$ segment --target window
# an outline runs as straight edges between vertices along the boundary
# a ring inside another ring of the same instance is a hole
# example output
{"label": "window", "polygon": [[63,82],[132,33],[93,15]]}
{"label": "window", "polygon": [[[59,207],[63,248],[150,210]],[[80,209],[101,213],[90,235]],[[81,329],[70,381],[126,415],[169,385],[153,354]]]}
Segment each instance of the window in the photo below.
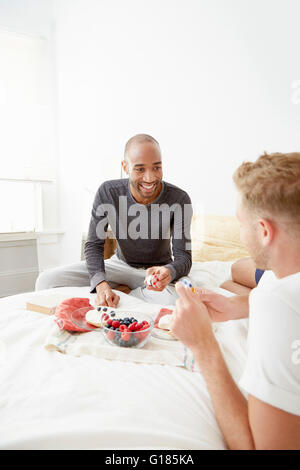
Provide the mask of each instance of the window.
{"label": "window", "polygon": [[42,230],[42,208],[40,203],[41,199],[41,187],[40,183],[12,181],[0,181],[0,194],[1,206],[0,229],[0,233],[15,232],[30,232]]}
{"label": "window", "polygon": [[52,158],[51,126],[50,71],[49,47],[48,40],[39,36],[21,34],[0,30],[0,127],[1,131],[0,146],[0,232],[42,230],[41,207],[41,181],[51,181],[54,170],[51,162]]}

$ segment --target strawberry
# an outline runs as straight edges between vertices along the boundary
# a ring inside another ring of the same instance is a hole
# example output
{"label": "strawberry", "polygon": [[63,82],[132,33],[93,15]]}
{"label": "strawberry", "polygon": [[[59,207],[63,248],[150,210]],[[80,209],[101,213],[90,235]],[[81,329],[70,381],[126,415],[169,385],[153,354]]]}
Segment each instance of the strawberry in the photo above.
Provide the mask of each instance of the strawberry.
{"label": "strawberry", "polygon": [[116,320],[112,321],[112,325],[115,329],[116,328],[120,327],[120,322]]}
{"label": "strawberry", "polygon": [[113,330],[109,330],[107,333],[107,337],[109,340],[113,340],[113,339],[115,335],[115,331]]}
{"label": "strawberry", "polygon": [[107,322],[107,326],[111,326],[113,321],[112,319],[108,319]]}
{"label": "strawberry", "polygon": [[121,339],[124,341],[128,341],[130,339],[131,333],[128,331],[123,331],[121,334]]}
{"label": "strawberry", "polygon": [[138,324],[137,322],[133,322],[128,328],[128,330],[132,332],[135,331],[136,331],[136,325]]}
{"label": "strawberry", "polygon": [[147,323],[148,324],[144,324],[140,330],[140,331],[148,329],[150,325]]}

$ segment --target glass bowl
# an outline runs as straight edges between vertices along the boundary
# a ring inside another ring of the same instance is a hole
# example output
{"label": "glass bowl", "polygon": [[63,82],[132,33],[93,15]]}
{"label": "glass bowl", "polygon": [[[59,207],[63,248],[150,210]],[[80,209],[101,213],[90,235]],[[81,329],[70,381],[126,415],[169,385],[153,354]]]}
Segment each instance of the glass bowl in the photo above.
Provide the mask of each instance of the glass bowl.
{"label": "glass bowl", "polygon": [[115,346],[141,348],[147,343],[151,335],[154,326],[154,322],[152,318],[149,314],[136,312],[119,312],[112,316],[109,314],[103,314],[101,320],[101,330],[107,342]]}

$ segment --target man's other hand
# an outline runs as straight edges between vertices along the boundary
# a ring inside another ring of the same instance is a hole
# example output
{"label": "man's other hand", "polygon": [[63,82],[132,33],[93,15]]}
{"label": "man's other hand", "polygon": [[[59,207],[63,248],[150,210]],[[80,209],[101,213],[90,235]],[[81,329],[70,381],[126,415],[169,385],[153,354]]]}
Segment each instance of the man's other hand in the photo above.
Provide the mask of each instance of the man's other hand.
{"label": "man's other hand", "polygon": [[[171,281],[171,274],[169,269],[163,266],[153,266],[155,267],[148,268],[146,272],[146,277],[150,275],[156,275],[157,279],[156,286],[147,286],[147,289],[157,291],[163,291]],[[146,280],[144,283],[146,284]]]}
{"label": "man's other hand", "polygon": [[179,297],[176,301],[176,306],[171,323],[171,330],[174,335],[178,339],[193,351],[198,349],[202,351],[204,350],[214,342],[214,338],[211,325],[211,319],[205,304],[199,299],[199,295],[191,289],[186,287],[181,282],[177,282],[175,288]]}
{"label": "man's other hand", "polygon": [[247,318],[249,315],[249,295],[237,295],[228,297],[213,292],[205,289],[195,288],[198,299],[205,304],[211,319],[214,322],[223,322],[236,319]]}
{"label": "man's other hand", "polygon": [[96,295],[95,303],[96,305],[113,307],[116,308],[119,302],[120,298],[110,287],[108,283],[104,281],[99,284],[96,287],[97,297]]}

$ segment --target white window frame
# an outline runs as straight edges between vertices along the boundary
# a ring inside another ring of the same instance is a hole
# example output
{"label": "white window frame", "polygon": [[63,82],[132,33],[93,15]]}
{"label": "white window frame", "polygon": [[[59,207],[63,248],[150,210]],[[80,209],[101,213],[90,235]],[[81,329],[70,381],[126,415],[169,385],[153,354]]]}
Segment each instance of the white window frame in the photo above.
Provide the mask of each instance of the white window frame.
{"label": "white window frame", "polygon": [[[0,181],[21,182],[27,182],[34,185],[34,207],[35,229],[34,231],[20,232],[13,231],[9,232],[0,232],[0,240],[8,240],[34,238],[43,234],[60,234],[65,232],[58,230],[50,230],[45,231],[43,225],[43,197],[42,188],[44,184],[50,184],[55,182],[55,176],[52,169],[48,168],[47,163],[42,166],[37,165],[31,166],[24,164],[24,166],[12,168],[1,168]],[[34,34],[10,29],[0,26],[0,33],[14,37],[34,39],[46,41],[44,44],[48,49],[50,47],[49,38],[40,34]],[[53,96],[52,95],[53,89],[51,83],[51,72],[49,68],[49,76],[47,70],[47,75],[49,82],[47,86],[49,93],[48,99],[51,107],[52,107]],[[50,50],[50,54],[46,57],[47,67],[50,65],[52,59]],[[49,108],[51,114],[53,110]]]}

